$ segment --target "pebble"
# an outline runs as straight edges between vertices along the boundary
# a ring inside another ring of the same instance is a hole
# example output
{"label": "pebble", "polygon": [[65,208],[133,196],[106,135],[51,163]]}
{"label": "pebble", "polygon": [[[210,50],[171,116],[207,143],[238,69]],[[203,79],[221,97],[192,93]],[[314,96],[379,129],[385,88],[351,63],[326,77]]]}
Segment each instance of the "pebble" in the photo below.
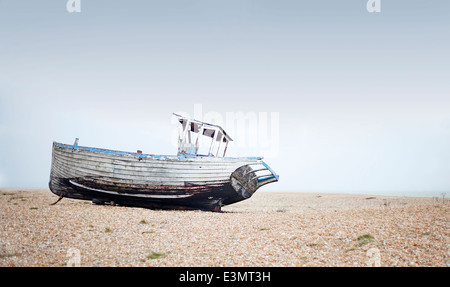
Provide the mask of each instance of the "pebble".
{"label": "pebble", "polygon": [[[427,198],[371,196],[369,201],[367,195],[260,192],[247,200],[224,208],[222,213],[195,211],[165,211],[117,206],[95,205],[90,202],[65,198],[53,207],[49,205],[58,198],[47,189],[0,189],[0,266],[369,266],[449,266],[449,202]],[[359,240],[365,235],[369,240]]]}

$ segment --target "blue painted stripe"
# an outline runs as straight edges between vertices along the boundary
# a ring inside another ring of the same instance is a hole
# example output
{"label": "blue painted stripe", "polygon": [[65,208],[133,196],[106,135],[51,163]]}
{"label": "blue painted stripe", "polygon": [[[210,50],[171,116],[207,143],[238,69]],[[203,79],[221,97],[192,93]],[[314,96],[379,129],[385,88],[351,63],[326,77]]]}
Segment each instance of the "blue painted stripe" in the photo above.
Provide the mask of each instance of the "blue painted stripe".
{"label": "blue painted stripe", "polygon": [[257,180],[258,182],[261,181],[272,178],[274,178],[275,177],[278,181],[278,177],[274,175],[270,175],[265,177],[259,178]]}
{"label": "blue painted stripe", "polygon": [[122,155],[131,155],[137,157],[145,157],[152,156],[152,155],[136,153],[120,151],[97,148],[87,147],[75,145],[70,145],[57,143],[56,146],[62,148],[78,150],[83,150],[101,153],[113,154]]}
{"label": "blue painted stripe", "polygon": [[279,180],[279,176],[276,174],[274,172],[263,160],[262,162],[263,166],[265,167],[272,173],[273,177],[275,177],[277,181]]}
{"label": "blue painted stripe", "polygon": [[[54,144],[60,148],[79,150],[83,150],[101,153],[120,155],[128,155],[140,158],[168,159],[170,157],[166,155],[141,154],[143,153],[131,152],[119,151],[100,148],[87,147],[76,145],[72,145],[57,143]],[[246,157],[240,158],[226,157],[226,159],[240,159],[255,160],[259,160],[263,158],[259,157]],[[196,158],[199,156],[193,155],[189,155],[179,154],[178,157],[179,159],[188,158]]]}

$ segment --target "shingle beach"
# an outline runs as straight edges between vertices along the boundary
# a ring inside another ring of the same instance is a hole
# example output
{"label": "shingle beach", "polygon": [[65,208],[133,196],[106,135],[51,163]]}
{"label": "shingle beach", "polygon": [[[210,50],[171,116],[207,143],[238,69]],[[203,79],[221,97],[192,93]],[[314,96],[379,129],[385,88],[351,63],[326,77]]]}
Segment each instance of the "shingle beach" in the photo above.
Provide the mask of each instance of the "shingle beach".
{"label": "shingle beach", "polygon": [[449,200],[441,198],[395,197],[368,195],[309,193],[257,192],[252,198],[236,204],[224,207],[222,213],[195,211],[171,211],[92,204],[91,202],[64,198],[57,205],[49,205],[59,198],[46,189],[0,189],[0,266],[65,266],[69,265],[90,266],[450,266]]}

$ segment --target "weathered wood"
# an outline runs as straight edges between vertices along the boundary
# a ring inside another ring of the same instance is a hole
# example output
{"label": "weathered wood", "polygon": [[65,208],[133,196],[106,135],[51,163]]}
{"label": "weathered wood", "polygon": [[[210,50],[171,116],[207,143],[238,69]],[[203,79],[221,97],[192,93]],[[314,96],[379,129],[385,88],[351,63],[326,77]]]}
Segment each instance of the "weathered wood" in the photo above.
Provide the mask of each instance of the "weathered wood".
{"label": "weathered wood", "polygon": [[[63,145],[55,142],[53,146],[52,163],[49,186],[52,192],[62,197],[68,197],[106,202],[113,201],[118,204],[156,208],[219,210],[221,205],[233,203],[250,197],[258,187],[256,172],[268,170],[261,166],[262,158],[212,158],[200,157],[192,158],[168,156],[147,156],[145,160],[140,161],[131,153],[89,148],[78,146]],[[233,173],[241,175],[233,177],[233,185],[230,178]]]}
{"label": "weathered wood", "polygon": [[[135,153],[79,146],[77,140],[73,146],[54,142],[52,153],[52,164],[49,185],[51,191],[61,197],[58,201],[63,197],[91,200],[98,202],[112,202],[116,204],[154,208],[187,209],[195,209],[219,211],[222,205],[231,204],[250,197],[262,185],[278,180],[278,176],[263,162],[261,157],[221,157],[180,154],[176,156],[144,154],[140,151]],[[226,143],[225,150],[231,138],[220,127],[196,121],[186,121],[182,120],[184,137],[189,128],[196,132],[202,132],[208,129],[207,135],[212,138],[213,144],[218,138],[218,131],[221,135],[219,145],[223,138]],[[189,127],[188,122],[194,125]],[[187,142],[191,144],[189,137]],[[179,143],[185,145],[185,141]],[[198,136],[195,140],[197,145]]]}
{"label": "weathered wood", "polygon": [[63,196],[63,194],[60,194],[58,199],[54,202],[49,205],[55,205],[60,201],[62,200]]}

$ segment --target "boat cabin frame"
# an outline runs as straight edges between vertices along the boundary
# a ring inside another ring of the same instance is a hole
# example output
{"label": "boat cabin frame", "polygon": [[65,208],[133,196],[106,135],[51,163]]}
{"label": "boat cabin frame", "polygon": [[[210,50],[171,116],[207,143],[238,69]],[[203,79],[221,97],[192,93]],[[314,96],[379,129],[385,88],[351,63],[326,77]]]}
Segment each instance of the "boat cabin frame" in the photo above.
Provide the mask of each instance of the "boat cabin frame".
{"label": "boat cabin frame", "polygon": [[[196,156],[219,157],[220,153],[224,158],[226,153],[229,142],[233,140],[231,138],[220,126],[199,121],[198,120],[190,119],[174,113],[173,115],[177,117],[180,124],[181,124],[181,128],[178,139],[178,155],[189,156]],[[208,154],[198,154],[200,145],[199,140],[201,136],[209,137],[211,140]]]}

